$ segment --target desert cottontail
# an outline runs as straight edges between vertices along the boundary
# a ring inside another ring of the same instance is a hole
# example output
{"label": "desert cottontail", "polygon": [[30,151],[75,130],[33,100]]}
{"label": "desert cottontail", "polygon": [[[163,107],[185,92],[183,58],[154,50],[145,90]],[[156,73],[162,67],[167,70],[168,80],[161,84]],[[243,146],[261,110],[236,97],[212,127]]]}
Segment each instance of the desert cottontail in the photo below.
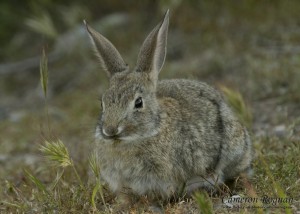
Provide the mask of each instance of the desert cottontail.
{"label": "desert cottontail", "polygon": [[153,29],[144,42],[139,53],[136,67],[132,69],[128,67],[115,47],[103,36],[94,30],[85,23],[86,27],[102,66],[110,81],[109,87],[102,96],[102,111],[96,129],[96,139],[102,177],[107,183],[110,189],[117,194],[126,191],[138,196],[145,195],[150,199],[159,198],[165,199],[177,194],[183,186],[188,193],[199,188],[209,188],[235,177],[241,173],[250,171],[252,156],[252,147],[247,130],[237,119],[224,101],[220,93],[210,86],[202,82],[192,80],[178,79],[158,81],[158,75],[165,61],[169,16],[168,10],[162,22]]}

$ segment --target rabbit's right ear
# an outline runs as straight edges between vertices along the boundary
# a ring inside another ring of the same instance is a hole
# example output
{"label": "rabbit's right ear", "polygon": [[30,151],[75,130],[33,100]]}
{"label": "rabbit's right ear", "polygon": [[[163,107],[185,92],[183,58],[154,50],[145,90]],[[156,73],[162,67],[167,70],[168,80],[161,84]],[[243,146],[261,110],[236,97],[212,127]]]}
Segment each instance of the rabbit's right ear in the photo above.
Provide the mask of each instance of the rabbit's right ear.
{"label": "rabbit's right ear", "polygon": [[122,72],[126,70],[128,70],[128,65],[125,63],[120,54],[117,50],[108,39],[107,39],[88,25],[84,19],[84,23],[91,39],[97,55],[99,57],[101,64],[102,67],[106,72],[110,79],[114,74],[118,72]]}
{"label": "rabbit's right ear", "polygon": [[158,75],[164,63],[166,54],[167,36],[168,32],[169,18],[169,10],[167,10],[163,20],[160,24],[155,27],[145,40],[140,50],[138,57],[136,69],[137,72],[147,72],[152,82],[155,84],[158,78]]}

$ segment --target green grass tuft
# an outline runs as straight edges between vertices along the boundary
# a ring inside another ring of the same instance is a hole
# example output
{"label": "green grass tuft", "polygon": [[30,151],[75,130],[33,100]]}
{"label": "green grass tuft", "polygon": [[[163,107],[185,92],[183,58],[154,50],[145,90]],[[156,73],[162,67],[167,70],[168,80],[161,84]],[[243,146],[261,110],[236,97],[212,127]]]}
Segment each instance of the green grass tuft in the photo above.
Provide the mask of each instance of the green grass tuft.
{"label": "green grass tuft", "polygon": [[194,198],[196,201],[198,205],[201,212],[201,213],[206,214],[212,214],[214,213],[213,210],[212,202],[210,198],[207,193],[208,192],[197,192],[196,194],[195,192]]}
{"label": "green grass tuft", "polygon": [[40,147],[40,149],[48,160],[49,159],[55,166],[60,167],[65,167],[73,165],[73,163],[69,155],[69,153],[67,149],[63,143],[59,140],[55,142],[50,142],[46,141],[45,144]]}

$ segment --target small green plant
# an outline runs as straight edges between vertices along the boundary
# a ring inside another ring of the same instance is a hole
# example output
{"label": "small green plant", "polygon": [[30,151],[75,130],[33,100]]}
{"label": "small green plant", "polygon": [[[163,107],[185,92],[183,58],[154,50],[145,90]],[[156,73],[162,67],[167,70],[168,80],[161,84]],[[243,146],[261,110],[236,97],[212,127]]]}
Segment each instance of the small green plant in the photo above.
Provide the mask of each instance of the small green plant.
{"label": "small green plant", "polygon": [[[64,168],[69,166],[72,167],[75,174],[79,182],[82,189],[84,189],[83,183],[74,165],[73,161],[70,157],[69,153],[66,147],[62,142],[61,140],[57,140],[57,141],[50,142],[45,140],[45,144],[40,147],[40,151],[42,151],[46,158],[52,162],[57,168],[61,168],[60,167]],[[42,88],[44,93],[46,109],[47,119],[49,131],[50,132],[49,116],[48,111],[47,97],[48,75],[48,59],[45,50],[45,48],[43,48],[42,55],[40,63],[40,80]],[[60,172],[62,173],[58,173],[58,175],[56,179],[56,184],[58,181],[61,177],[64,171]]]}
{"label": "small green plant", "polygon": [[[40,150],[43,154],[47,160],[49,160],[52,164],[58,171],[56,173],[56,177],[52,184],[51,190],[54,190],[63,176],[66,167],[71,167],[76,177],[81,189],[85,192],[87,192],[87,188],[85,187],[81,178],[75,166],[74,162],[70,156],[67,148],[62,141],[58,139],[50,141],[46,140],[43,145],[40,146]],[[96,153],[92,153],[89,159],[89,164],[92,171],[96,179],[95,185],[92,191],[91,198],[91,204],[93,207],[94,211],[98,211],[96,205],[96,196],[98,192],[105,207],[106,208],[102,186],[100,182],[100,171],[98,158]],[[40,80],[44,95],[49,134],[51,134],[50,127],[48,110],[47,97],[48,75],[48,61],[45,49],[43,49],[42,55],[40,63]],[[50,195],[45,185],[37,178],[31,174],[27,171],[25,171],[28,177],[38,188],[40,190]]]}
{"label": "small green plant", "polygon": [[194,196],[194,198],[196,201],[198,205],[201,212],[201,213],[206,214],[211,214],[215,213],[213,211],[213,207],[212,202],[207,193],[208,192],[196,192]]}
{"label": "small green plant", "polygon": [[82,181],[74,165],[74,163],[72,159],[70,157],[67,149],[63,143],[59,140],[55,142],[50,142],[46,141],[45,144],[40,147],[40,149],[48,160],[50,160],[57,168],[62,167],[64,168],[69,166],[72,167],[75,174],[79,182],[82,189],[84,189],[84,186]]}

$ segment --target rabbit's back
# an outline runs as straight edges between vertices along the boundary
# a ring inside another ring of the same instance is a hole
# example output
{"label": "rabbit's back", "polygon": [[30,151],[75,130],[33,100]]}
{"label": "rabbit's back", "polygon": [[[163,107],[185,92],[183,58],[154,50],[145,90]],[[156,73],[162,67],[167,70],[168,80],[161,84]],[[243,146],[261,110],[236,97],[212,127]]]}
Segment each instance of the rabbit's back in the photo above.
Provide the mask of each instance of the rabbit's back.
{"label": "rabbit's back", "polygon": [[[173,142],[174,154],[176,157],[176,161],[185,171],[185,180],[197,175],[204,175],[212,172],[216,172],[227,178],[231,178],[250,167],[252,155],[251,143],[247,131],[243,125],[238,121],[236,117],[223,99],[222,95],[212,87],[202,82],[191,80],[179,79],[177,80],[166,80],[159,82],[157,96],[159,100],[173,99],[173,102],[179,112],[173,116],[176,124],[172,124],[177,128],[176,136],[177,140]],[[161,107],[167,111],[168,107]]]}
{"label": "rabbit's back", "polygon": [[[171,107],[160,106],[173,117],[173,126],[177,128],[176,137],[177,141],[173,145],[176,160],[186,172],[186,178],[194,174],[204,174],[212,170],[216,167],[221,150],[221,145],[223,143],[223,134],[225,129],[223,121],[223,116],[221,111],[221,107],[224,103],[221,94],[212,87],[203,82],[181,79],[176,80],[165,80],[158,83],[157,98],[161,100],[169,99],[173,100],[173,105],[178,105],[172,110],[167,110]],[[177,114],[173,113],[174,109],[177,109]]]}
{"label": "rabbit's back", "polygon": [[190,120],[187,122],[198,122],[203,120],[208,124],[216,126],[215,129],[218,131],[222,131],[223,127],[221,127],[220,121],[215,121],[219,116],[220,107],[224,102],[220,93],[212,87],[205,83],[198,81],[183,79],[176,79],[174,80],[168,80],[160,81],[158,85],[157,96],[158,99],[162,99],[169,98],[176,100],[179,104],[182,115],[185,119]]}

